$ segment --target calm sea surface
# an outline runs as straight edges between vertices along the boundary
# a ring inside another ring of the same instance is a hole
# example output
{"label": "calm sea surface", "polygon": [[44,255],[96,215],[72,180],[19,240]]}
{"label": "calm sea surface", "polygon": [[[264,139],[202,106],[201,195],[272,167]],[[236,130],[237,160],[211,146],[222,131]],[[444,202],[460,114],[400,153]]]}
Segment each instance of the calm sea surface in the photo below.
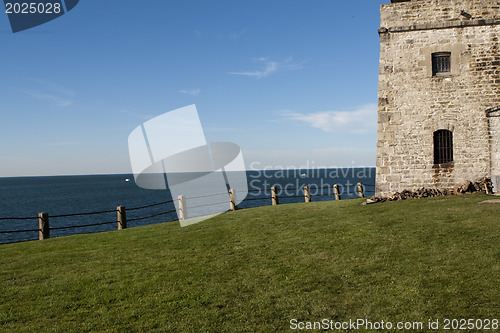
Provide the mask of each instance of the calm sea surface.
{"label": "calm sea surface", "polygon": [[[169,190],[146,190],[135,185],[133,175],[85,175],[80,176],[27,177],[0,178],[0,218],[23,217],[34,217],[30,220],[0,220],[0,242],[4,243],[38,239],[38,231],[16,233],[1,233],[5,231],[38,229],[37,213],[46,212],[49,216],[113,210],[120,205],[131,208],[172,200]],[[247,171],[248,188],[249,192],[245,200],[237,207],[247,208],[271,204],[270,193],[271,186],[281,187],[280,204],[304,202],[302,187],[306,185],[310,186],[313,201],[333,200],[333,184],[348,185],[340,188],[343,192],[342,199],[356,198],[355,185],[358,181],[372,186],[375,182],[375,168],[352,168],[348,169],[277,170],[255,171]],[[55,218],[50,218],[50,227],[53,228],[116,221],[116,212],[102,214]],[[51,237],[55,237],[76,234],[112,230],[116,230],[116,223],[106,225],[78,228],[51,230]],[[175,209],[174,205],[170,203],[141,210],[127,211],[127,218],[130,219],[148,216]],[[175,212],[153,218],[128,223],[128,227],[132,227],[174,220],[178,217]],[[374,187],[368,186],[366,190],[366,196],[373,195]],[[266,198],[263,200],[251,200],[257,198]],[[294,198],[285,197],[298,196]]]}

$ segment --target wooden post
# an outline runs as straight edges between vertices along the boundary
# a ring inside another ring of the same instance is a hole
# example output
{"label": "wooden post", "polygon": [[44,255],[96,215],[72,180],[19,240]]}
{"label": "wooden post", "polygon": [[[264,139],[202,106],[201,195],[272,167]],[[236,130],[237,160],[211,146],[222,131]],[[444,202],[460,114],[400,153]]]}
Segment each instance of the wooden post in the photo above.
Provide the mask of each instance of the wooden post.
{"label": "wooden post", "polygon": [[341,197],[339,191],[337,183],[336,185],[335,183],[334,188],[335,200],[341,200]]}
{"label": "wooden post", "polygon": [[236,191],[234,189],[230,189],[229,192],[230,205],[230,209],[231,211],[235,211],[237,209],[236,200]]}
{"label": "wooden post", "polygon": [[364,198],[364,195],[363,186],[361,182],[358,182],[357,186],[358,192],[360,198]]}
{"label": "wooden post", "polygon": [[118,223],[117,228],[119,230],[126,229],[127,227],[126,209],[125,206],[118,206],[117,209],[117,219]]}
{"label": "wooden post", "polygon": [[272,205],[278,205],[279,203],[278,194],[277,196],[277,191],[276,187],[272,186],[274,187],[271,187],[272,200]]}
{"label": "wooden post", "polygon": [[188,215],[187,208],[186,198],[184,195],[180,195],[179,197],[178,195],[179,205],[179,220],[182,221],[188,219]]}
{"label": "wooden post", "polygon": [[486,182],[484,185],[485,189],[485,193],[487,194],[491,194],[489,190],[488,185]]}
{"label": "wooden post", "polygon": [[310,193],[309,186],[305,185],[307,186],[304,186],[304,192],[305,202],[307,203],[311,202],[311,197]]}
{"label": "wooden post", "polygon": [[48,213],[39,213],[38,217],[39,219],[39,240],[49,239],[50,237],[49,217]]}

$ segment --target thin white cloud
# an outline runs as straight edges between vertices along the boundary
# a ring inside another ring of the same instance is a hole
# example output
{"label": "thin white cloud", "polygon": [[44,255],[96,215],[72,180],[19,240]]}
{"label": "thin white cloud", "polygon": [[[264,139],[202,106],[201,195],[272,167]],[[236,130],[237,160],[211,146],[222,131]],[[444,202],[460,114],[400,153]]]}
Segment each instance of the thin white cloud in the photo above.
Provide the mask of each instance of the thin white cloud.
{"label": "thin white cloud", "polygon": [[264,68],[260,70],[253,71],[231,72],[228,74],[245,76],[252,77],[259,79],[264,78],[278,71],[287,70],[297,70],[302,68],[302,63],[294,63],[292,57],[287,58],[283,61],[273,61],[266,57],[256,58],[255,61],[263,64]]}
{"label": "thin white cloud", "polygon": [[69,97],[75,97],[75,93],[71,90],[65,87],[55,83],[46,80],[40,79],[38,79],[34,78],[36,79],[31,79],[29,80],[38,84],[43,87],[44,90],[50,91],[59,95],[63,95]]}
{"label": "thin white cloud", "polygon": [[28,95],[36,99],[48,101],[57,106],[65,107],[69,106],[73,104],[73,100],[76,94],[71,90],[67,88],[49,81],[41,79],[29,79],[29,81],[36,83],[37,87],[34,89],[23,91]]}
{"label": "thin white cloud", "polygon": [[311,113],[299,113],[288,111],[280,112],[286,118],[303,122],[311,126],[311,127],[320,129],[326,132],[353,133],[355,134],[376,133],[377,118],[377,104],[368,104],[351,111],[323,111]]}
{"label": "thin white cloud", "polygon": [[234,32],[230,35],[234,42],[235,41],[236,41],[242,37],[247,31],[246,27],[245,29],[242,30],[238,33]]}
{"label": "thin white cloud", "polygon": [[202,89],[194,89],[192,90],[179,90],[179,92],[184,94],[189,95],[196,96],[200,94],[201,90]]}
{"label": "thin white cloud", "polygon": [[68,106],[72,104],[72,100],[64,97],[65,96],[59,96],[55,94],[39,92],[35,91],[25,91],[26,94],[32,97],[37,99],[49,101],[53,103],[54,105],[64,107]]}

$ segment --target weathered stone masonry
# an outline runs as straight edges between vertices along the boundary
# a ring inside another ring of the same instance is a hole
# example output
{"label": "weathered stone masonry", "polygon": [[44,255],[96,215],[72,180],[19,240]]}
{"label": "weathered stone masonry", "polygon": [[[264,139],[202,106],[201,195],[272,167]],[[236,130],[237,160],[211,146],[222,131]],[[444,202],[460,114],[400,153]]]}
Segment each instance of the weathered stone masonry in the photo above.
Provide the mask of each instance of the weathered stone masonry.
{"label": "weathered stone masonry", "polygon": [[[379,31],[381,42],[379,79],[378,126],[376,191],[378,196],[386,196],[402,190],[414,190],[422,187],[439,188],[449,188],[463,184],[468,180],[476,180],[486,177],[500,176],[500,0],[420,0],[394,1],[381,7],[381,27]],[[453,161],[434,165],[434,132],[445,129],[451,131],[453,143]],[[433,54],[444,53],[449,55],[450,72],[437,74],[433,73]],[[496,183],[497,192],[500,184]]]}

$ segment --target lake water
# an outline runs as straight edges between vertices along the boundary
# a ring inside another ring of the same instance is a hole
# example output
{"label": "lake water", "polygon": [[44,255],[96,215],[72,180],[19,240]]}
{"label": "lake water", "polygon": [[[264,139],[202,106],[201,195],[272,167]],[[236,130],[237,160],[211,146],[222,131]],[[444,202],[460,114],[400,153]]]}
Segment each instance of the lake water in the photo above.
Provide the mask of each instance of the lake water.
{"label": "lake water", "polygon": [[[38,213],[45,212],[50,216],[51,237],[55,237],[83,233],[116,230],[116,223],[89,227],[52,230],[54,228],[116,221],[116,212],[94,215],[88,215],[56,218],[51,216],[90,212],[115,210],[117,206],[124,206],[128,209],[172,200],[169,190],[149,190],[138,187],[134,182],[134,175],[84,175],[80,176],[63,176],[0,178],[0,218],[25,217],[34,219],[26,220],[0,220],[0,243],[5,243],[38,239],[38,231],[16,233],[1,233],[6,231],[21,230],[38,230]],[[248,208],[266,205],[271,205],[271,186],[277,186],[280,204],[304,202],[302,187],[309,185],[313,201],[333,200],[333,184],[339,184],[343,199],[358,197],[355,184],[359,182],[369,185],[375,185],[375,168],[352,168],[348,169],[274,170],[246,171],[248,192],[245,200],[239,204],[237,208]],[[173,202],[140,210],[127,211],[127,220],[149,216],[175,209]],[[128,222],[128,227],[132,227],[175,220],[177,216],[176,211],[149,219]],[[367,197],[374,194],[374,187],[368,185],[365,189]],[[228,196],[221,196],[221,201],[226,201],[229,209]],[[203,191],[210,193],[208,186]]]}

